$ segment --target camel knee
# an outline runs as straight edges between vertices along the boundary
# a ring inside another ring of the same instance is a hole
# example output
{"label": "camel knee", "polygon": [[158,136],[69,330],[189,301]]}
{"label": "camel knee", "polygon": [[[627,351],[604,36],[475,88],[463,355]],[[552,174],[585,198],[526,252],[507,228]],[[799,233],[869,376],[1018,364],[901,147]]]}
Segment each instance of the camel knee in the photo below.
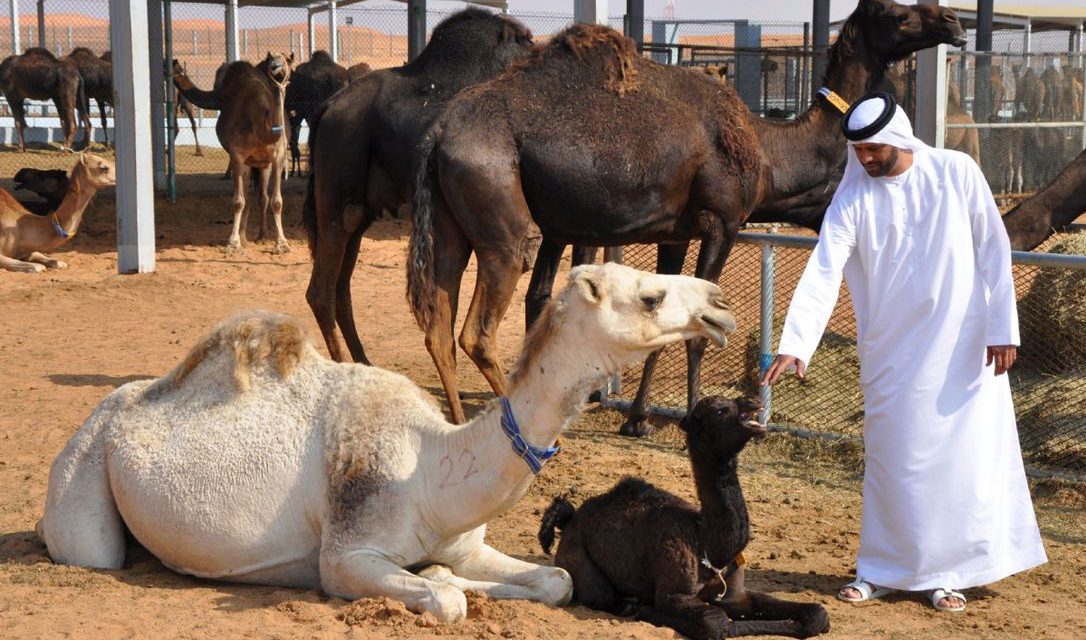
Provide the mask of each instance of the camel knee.
{"label": "camel knee", "polygon": [[479,368],[498,366],[493,356],[492,341],[483,337],[479,333],[464,331],[460,336],[458,342],[459,346]]}
{"label": "camel knee", "polygon": [[564,569],[556,567],[543,576],[539,584],[539,601],[548,605],[558,607],[565,606],[571,601],[573,594],[573,582],[569,573]]}

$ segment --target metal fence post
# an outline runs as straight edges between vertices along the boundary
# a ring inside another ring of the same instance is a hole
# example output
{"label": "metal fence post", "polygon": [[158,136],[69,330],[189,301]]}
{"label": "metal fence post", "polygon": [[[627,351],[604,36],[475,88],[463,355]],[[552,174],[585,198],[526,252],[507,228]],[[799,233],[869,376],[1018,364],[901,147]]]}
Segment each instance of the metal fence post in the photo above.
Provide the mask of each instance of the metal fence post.
{"label": "metal fence post", "polygon": [[9,0],[9,10],[12,44],[12,52],[15,56],[21,53],[20,37],[21,38],[19,22],[19,9],[17,0]]}
{"label": "metal fence post", "polygon": [[[763,375],[770,365],[773,358],[773,319],[775,307],[775,247],[769,243],[764,243],[761,249],[761,258],[760,281],[761,286],[760,305],[759,373],[759,378]],[[760,386],[760,396],[763,407],[760,422],[767,425],[771,410],[772,390],[769,385]],[[772,226],[768,233],[777,233],[778,229]]]}

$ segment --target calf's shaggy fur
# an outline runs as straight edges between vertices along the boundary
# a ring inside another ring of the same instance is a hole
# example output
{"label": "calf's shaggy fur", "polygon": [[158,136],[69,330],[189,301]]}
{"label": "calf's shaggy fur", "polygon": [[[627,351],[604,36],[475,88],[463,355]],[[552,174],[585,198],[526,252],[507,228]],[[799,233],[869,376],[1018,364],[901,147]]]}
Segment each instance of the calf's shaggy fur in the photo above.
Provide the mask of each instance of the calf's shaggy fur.
{"label": "calf's shaggy fur", "polygon": [[549,553],[557,528],[563,531],[554,564],[568,571],[573,579],[575,602],[621,615],[635,613],[638,619],[673,629],[695,640],[752,635],[779,635],[806,638],[829,630],[828,614],[820,604],[789,602],[746,589],[741,554],[750,539],[749,519],[737,472],[737,455],[750,439],[766,432],[754,417],[761,405],[755,397],[736,400],[713,396],[702,399],[682,422],[702,510],[637,478],[625,478],[608,492],[585,501],[579,510],[563,497],[556,498],[544,514],[539,535],[542,546]]}

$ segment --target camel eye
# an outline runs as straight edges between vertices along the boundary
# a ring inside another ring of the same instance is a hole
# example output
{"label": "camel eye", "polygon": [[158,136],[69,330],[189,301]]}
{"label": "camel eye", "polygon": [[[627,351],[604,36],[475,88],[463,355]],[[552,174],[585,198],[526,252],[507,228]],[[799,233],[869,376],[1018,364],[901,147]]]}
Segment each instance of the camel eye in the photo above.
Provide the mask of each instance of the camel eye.
{"label": "camel eye", "polygon": [[909,22],[910,16],[906,13],[902,13],[897,16],[897,24],[900,26],[904,26]]}
{"label": "camel eye", "polygon": [[664,298],[663,292],[658,294],[650,295],[645,295],[640,298],[643,305],[647,311],[654,311],[661,303]]}

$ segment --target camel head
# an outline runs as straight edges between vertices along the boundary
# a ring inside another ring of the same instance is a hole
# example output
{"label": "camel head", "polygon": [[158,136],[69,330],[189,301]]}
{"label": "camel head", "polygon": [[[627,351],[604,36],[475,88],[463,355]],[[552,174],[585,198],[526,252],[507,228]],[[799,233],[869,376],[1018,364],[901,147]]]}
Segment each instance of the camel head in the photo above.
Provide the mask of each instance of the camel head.
{"label": "camel head", "polygon": [[856,9],[849,17],[842,28],[842,37],[853,39],[862,39],[868,48],[876,53],[884,64],[889,64],[920,50],[940,44],[962,46],[967,42],[965,33],[954,10],[936,5],[903,5],[890,0],[860,0]]}
{"label": "camel head", "polygon": [[563,328],[568,327],[588,346],[595,345],[608,351],[618,360],[633,362],[639,361],[650,352],[672,343],[699,337],[710,338],[722,346],[727,342],[727,334],[735,330],[735,319],[719,287],[714,283],[688,276],[651,274],[620,265],[610,264],[578,266],[571,272],[570,281],[558,300]]}
{"label": "camel head", "polygon": [[744,396],[735,400],[716,395],[702,398],[695,406],[681,421],[679,426],[686,434],[688,450],[710,452],[726,456],[736,455],[753,438],[760,438],[766,434],[767,430],[758,420],[758,414],[762,408],[761,400],[756,396]]}
{"label": "camel head", "polygon": [[283,88],[289,83],[290,77],[293,71],[294,57],[293,51],[288,56],[280,52],[274,54],[269,51],[261,65],[271,80],[277,85]]}
{"label": "camel head", "polygon": [[97,189],[116,185],[115,164],[109,159],[86,152],[81,152],[76,165],[72,172],[71,180],[79,180],[84,185]]}

